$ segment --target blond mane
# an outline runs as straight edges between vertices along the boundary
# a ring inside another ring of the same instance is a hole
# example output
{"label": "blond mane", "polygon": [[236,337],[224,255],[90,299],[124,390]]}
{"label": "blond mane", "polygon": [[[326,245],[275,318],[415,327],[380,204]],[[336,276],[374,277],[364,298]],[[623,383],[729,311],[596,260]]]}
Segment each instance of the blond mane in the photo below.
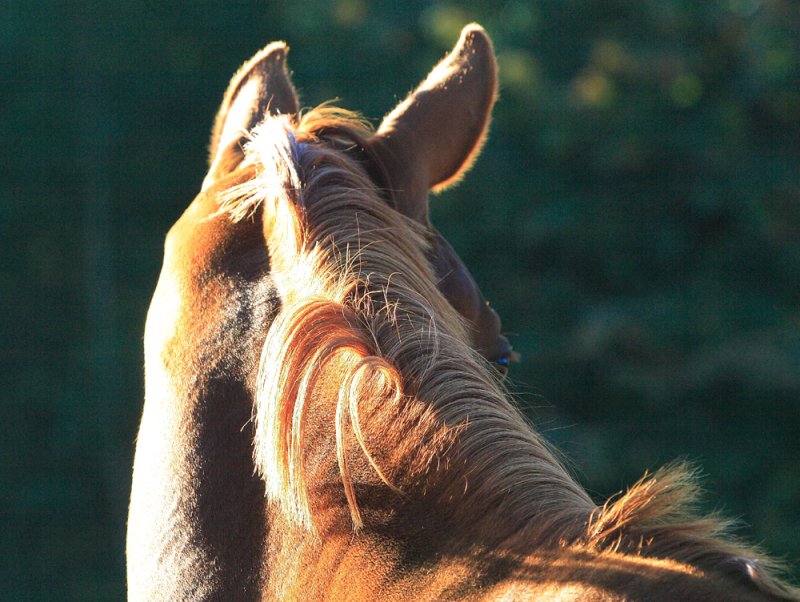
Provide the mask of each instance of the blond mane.
{"label": "blond mane", "polygon": [[[296,122],[287,117],[270,117],[256,128],[246,150],[245,169],[252,169],[254,176],[224,192],[220,209],[239,220],[260,211],[270,253],[271,270],[283,304],[268,332],[262,353],[257,388],[255,458],[269,497],[293,522],[313,531],[315,520],[305,462],[308,415],[326,368],[334,364],[340,373],[334,420],[335,448],[341,481],[355,530],[365,525],[351,466],[355,460],[345,440],[352,437],[379,479],[400,495],[432,495],[438,500],[456,500],[460,520],[479,522],[493,516],[499,533],[510,541],[668,557],[733,574],[746,573],[762,589],[780,597],[797,595],[771,575],[774,564],[726,536],[727,523],[714,516],[702,517],[692,507],[698,492],[690,469],[675,465],[641,481],[619,499],[598,508],[561,465],[544,440],[526,422],[488,364],[470,346],[466,324],[439,291],[426,255],[430,236],[423,227],[392,210],[355,156],[342,151],[370,136],[366,122],[353,114],[324,105],[307,113]],[[403,484],[432,481],[437,477],[439,485],[409,492]],[[375,450],[375,432],[388,451]]]}

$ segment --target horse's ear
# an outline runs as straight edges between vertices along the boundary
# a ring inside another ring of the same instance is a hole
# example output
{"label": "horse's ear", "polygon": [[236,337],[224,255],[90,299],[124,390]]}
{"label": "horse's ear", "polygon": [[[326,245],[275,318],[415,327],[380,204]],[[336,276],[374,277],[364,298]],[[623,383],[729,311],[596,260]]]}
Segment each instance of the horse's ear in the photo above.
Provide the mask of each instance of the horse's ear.
{"label": "horse's ear", "polygon": [[298,99],[286,68],[287,45],[282,42],[273,42],[260,51],[240,68],[230,82],[215,120],[209,150],[209,175],[206,182],[216,180],[236,166],[242,159],[242,145],[249,132],[268,114],[279,114],[296,115],[299,111]]}
{"label": "horse's ear", "polygon": [[421,221],[427,220],[427,195],[429,190],[437,191],[457,182],[466,172],[481,149],[488,127],[492,108],[497,96],[496,64],[491,40],[478,24],[470,24],[464,28],[454,48],[433,70],[418,88],[385,117],[377,132],[370,141],[375,153],[383,162],[390,177],[395,200],[400,211]]}

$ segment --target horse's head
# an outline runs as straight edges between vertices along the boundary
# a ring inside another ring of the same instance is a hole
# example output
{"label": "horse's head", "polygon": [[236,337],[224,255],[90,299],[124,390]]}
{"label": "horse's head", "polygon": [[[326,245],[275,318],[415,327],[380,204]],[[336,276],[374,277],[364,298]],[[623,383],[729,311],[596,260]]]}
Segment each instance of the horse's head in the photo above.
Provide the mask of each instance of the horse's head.
{"label": "horse's head", "polygon": [[[447,241],[431,226],[428,215],[429,191],[438,191],[458,181],[470,167],[485,138],[497,89],[495,60],[490,40],[480,27],[473,25],[465,28],[453,51],[440,62],[427,79],[386,117],[376,132],[362,137],[350,134],[344,142],[337,131],[318,132],[342,144],[343,150],[360,161],[387,203],[428,230],[430,245],[428,258],[439,282],[439,289],[469,325],[474,347],[486,358],[504,370],[513,353],[507,340],[500,332],[500,319],[484,298],[472,276]],[[271,115],[285,115],[291,125],[301,120],[298,99],[286,69],[287,46],[274,42],[258,53],[239,70],[228,88],[214,125],[210,148],[210,166],[202,193],[172,230],[170,239],[185,242],[172,245],[191,251],[190,270],[202,265],[209,269],[244,269],[230,264],[234,257],[229,251],[244,248],[246,241],[258,236],[257,229],[246,222],[235,224],[214,217],[219,207],[218,198],[225,190],[248,176],[242,166],[245,156],[243,148],[255,127]],[[258,265],[256,249],[252,249],[253,267]]]}
{"label": "horse's head", "polygon": [[[529,578],[532,593],[577,592],[575,562],[591,563],[587,579],[594,579],[610,555],[630,554],[636,567],[644,556],[687,562],[663,568],[668,578],[697,577],[694,565],[733,580],[696,591],[725,591],[745,577],[767,592],[795,600],[748,550],[720,539],[721,522],[684,512],[694,493],[684,470],[665,471],[638,485],[616,503],[597,508],[520,415],[477,352],[504,369],[512,354],[499,322],[456,253],[429,223],[428,195],[455,182],[466,172],[483,143],[496,93],[496,67],[490,40],[477,25],[466,26],[455,48],[373,133],[348,114],[321,107],[303,115],[285,66],[286,45],[274,42],[245,64],[231,81],[214,125],[208,173],[201,192],[168,234],[163,268],[146,326],[146,400],[137,446],[128,529],[128,570],[130,599],[305,599],[331,585],[329,598],[366,598],[396,579],[400,599],[407,597],[410,574],[427,580],[437,566],[419,560],[417,550],[438,559],[439,576],[451,574],[447,562],[481,553],[480,564],[466,565],[447,578],[490,586],[486,552],[502,545],[502,576],[514,552],[539,548],[566,554],[568,578],[560,585],[545,554],[530,557],[546,564]],[[609,573],[609,593],[630,581],[631,570],[624,566]],[[448,580],[446,589],[429,590],[426,600],[456,591]],[[349,534],[352,526],[367,531],[359,542]],[[350,592],[353,581],[369,593]],[[313,529],[332,536],[320,542]]]}

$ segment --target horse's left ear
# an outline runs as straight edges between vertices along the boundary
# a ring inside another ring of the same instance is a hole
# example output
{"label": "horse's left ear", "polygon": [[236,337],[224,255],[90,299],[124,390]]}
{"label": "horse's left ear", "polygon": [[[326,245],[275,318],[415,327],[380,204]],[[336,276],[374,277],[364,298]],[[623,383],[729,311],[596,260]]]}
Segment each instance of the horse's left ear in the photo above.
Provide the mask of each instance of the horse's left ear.
{"label": "horse's left ear", "polygon": [[243,157],[242,146],[249,132],[269,114],[285,114],[295,116],[299,111],[299,103],[288,73],[285,61],[289,46],[282,42],[273,42],[260,51],[239,69],[230,82],[215,120],[209,150],[209,173],[204,183],[204,187],[228,173],[240,163]]}
{"label": "horse's left ear", "polygon": [[429,190],[437,191],[457,182],[467,171],[478,154],[485,138],[497,92],[496,64],[491,41],[485,31],[476,23],[464,27],[454,48],[416,89],[385,118],[370,142],[373,151],[384,164],[392,178],[391,185],[398,210],[422,222],[427,221],[427,195]]}

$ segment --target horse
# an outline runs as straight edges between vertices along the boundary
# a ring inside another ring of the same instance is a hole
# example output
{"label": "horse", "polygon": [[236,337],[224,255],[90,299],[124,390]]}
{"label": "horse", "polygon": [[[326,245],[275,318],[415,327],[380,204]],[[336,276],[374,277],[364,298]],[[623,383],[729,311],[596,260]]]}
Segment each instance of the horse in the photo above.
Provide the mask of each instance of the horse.
{"label": "horse", "polygon": [[503,387],[503,372],[516,355],[501,332],[501,323],[457,254],[429,222],[428,195],[458,182],[481,151],[497,94],[496,64],[491,40],[478,24],[466,26],[454,48],[375,130],[356,114],[327,104],[302,112],[286,66],[287,45],[272,42],[233,76],[213,125],[207,174],[200,192],[166,236],[163,268],[148,313],[145,331],[145,403],[136,447],[127,538],[128,595],[131,600],[800,600],[797,590],[780,579],[778,563],[727,535],[726,520],[694,511],[698,490],[692,468],[676,463],[645,477],[620,497],[598,506],[566,470],[544,438],[530,426]]}

